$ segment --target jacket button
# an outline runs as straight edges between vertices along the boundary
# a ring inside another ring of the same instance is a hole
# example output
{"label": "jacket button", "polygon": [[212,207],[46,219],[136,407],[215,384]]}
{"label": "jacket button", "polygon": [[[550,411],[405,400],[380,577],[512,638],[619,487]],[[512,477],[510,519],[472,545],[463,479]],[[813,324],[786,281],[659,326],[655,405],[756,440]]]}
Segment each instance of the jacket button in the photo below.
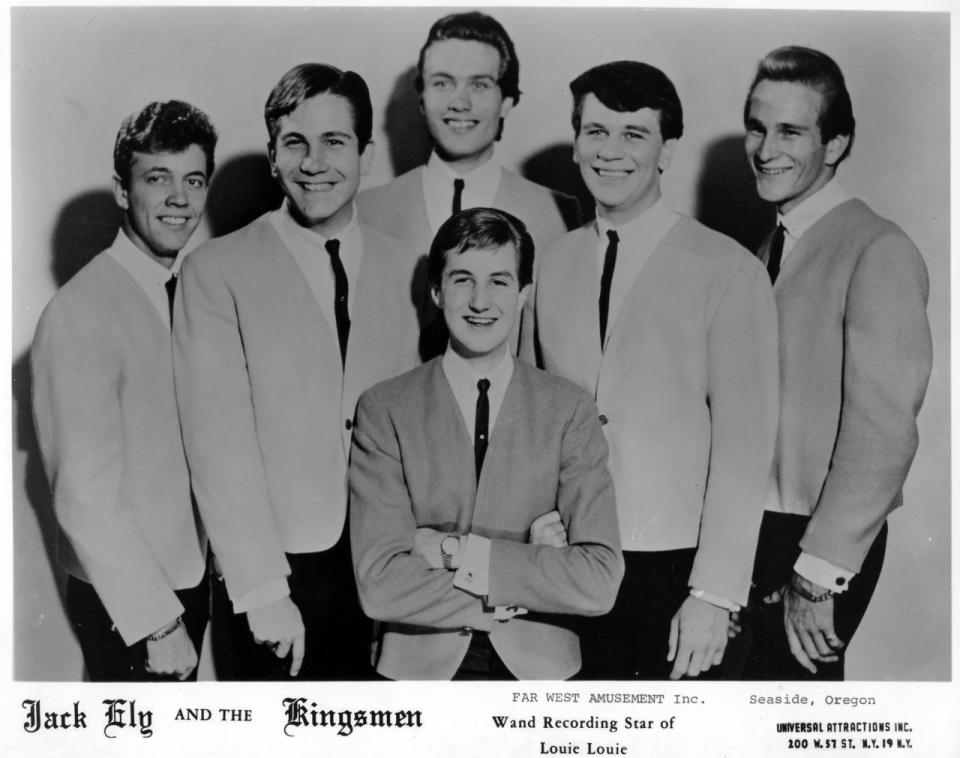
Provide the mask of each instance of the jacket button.
{"label": "jacket button", "polygon": [[608,419],[606,415],[600,413],[599,417],[599,421],[601,425],[605,425],[608,423]]}
{"label": "jacket button", "polygon": [[350,419],[346,419],[345,423],[345,427],[348,431],[352,429],[354,425],[352,420]]}

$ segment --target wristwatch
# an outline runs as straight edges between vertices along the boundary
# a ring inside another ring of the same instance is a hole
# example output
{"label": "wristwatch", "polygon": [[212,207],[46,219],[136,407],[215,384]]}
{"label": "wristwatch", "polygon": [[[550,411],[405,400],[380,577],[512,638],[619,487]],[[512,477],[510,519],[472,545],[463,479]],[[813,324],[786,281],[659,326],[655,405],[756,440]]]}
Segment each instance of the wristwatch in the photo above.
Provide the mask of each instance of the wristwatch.
{"label": "wristwatch", "polygon": [[806,580],[795,572],[791,580],[791,589],[802,597],[811,602],[821,602],[834,597],[835,593],[831,589],[826,589],[822,592],[815,594],[804,582],[811,584],[810,580]]}
{"label": "wristwatch", "polygon": [[442,564],[445,569],[453,569],[453,560],[458,556],[460,549],[460,538],[455,535],[448,535],[440,542],[440,549]]}

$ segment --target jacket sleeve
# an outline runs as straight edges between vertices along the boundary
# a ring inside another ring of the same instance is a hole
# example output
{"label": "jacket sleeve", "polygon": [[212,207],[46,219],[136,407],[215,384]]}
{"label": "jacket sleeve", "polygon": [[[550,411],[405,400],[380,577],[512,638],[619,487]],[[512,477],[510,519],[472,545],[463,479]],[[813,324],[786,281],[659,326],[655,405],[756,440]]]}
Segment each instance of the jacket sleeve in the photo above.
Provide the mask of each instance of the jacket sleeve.
{"label": "jacket sleeve", "polygon": [[493,624],[492,611],[485,611],[481,599],[454,587],[454,573],[444,569],[434,569],[421,557],[414,553],[414,537],[417,526],[408,489],[406,485],[398,441],[389,412],[372,391],[360,397],[353,440],[349,478],[350,494],[350,529],[353,558],[361,604],[366,614],[376,620],[446,629],[469,627],[489,631]]}
{"label": "jacket sleeve", "polygon": [[594,403],[584,394],[562,432],[561,465],[557,492],[556,507],[567,530],[568,546],[563,548],[535,545],[502,539],[491,540],[488,602],[495,606],[518,605],[533,611],[585,615],[598,615],[608,612],[613,606],[624,570],[612,480],[607,465],[608,450]]}
{"label": "jacket sleeve", "polygon": [[711,441],[708,475],[701,518],[699,541],[689,585],[741,605],[746,604],[766,492],[770,482],[779,409],[779,365],[777,312],[768,275],[757,259],[744,257],[722,295],[710,321],[707,338],[707,397],[710,411]]}
{"label": "jacket sleeve", "polygon": [[844,327],[843,395],[838,435],[829,470],[816,508],[801,543],[801,549],[849,571],[859,571],[862,561],[890,511],[900,503],[901,491],[918,444],[917,417],[926,389],[932,365],[932,344],[926,310],[929,277],[919,252],[906,236],[897,230],[881,235],[865,248],[853,272],[847,292]]}
{"label": "jacket sleeve", "polygon": [[242,333],[234,297],[215,257],[204,255],[207,251],[201,248],[187,257],[182,268],[175,306],[173,352],[177,397],[185,446],[195,497],[232,599],[266,584],[284,578],[289,572],[278,528],[274,519],[256,433],[256,426]]}
{"label": "jacket sleeve", "polygon": [[77,313],[54,302],[41,319],[31,353],[33,377],[33,407],[39,443],[53,494],[54,510],[83,570],[128,646],[152,633],[184,611],[123,493],[124,439],[119,391],[120,367],[117,358],[103,342],[107,329],[93,313]]}

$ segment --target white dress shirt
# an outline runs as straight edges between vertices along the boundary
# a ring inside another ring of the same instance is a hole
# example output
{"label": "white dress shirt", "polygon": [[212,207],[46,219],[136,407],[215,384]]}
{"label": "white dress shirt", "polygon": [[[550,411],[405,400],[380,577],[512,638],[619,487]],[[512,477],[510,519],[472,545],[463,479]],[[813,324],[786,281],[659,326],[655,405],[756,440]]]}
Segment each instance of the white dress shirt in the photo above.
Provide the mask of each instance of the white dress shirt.
{"label": "white dress shirt", "polygon": [[154,260],[132,242],[122,229],[113,245],[108,252],[132,277],[142,289],[168,329],[171,327],[169,301],[165,285],[171,276],[178,275],[185,254],[183,250],[179,251],[170,268],[166,268]]}
{"label": "white dress shirt", "polygon": [[435,236],[440,227],[452,214],[452,204],[454,192],[453,181],[458,178],[464,179],[464,188],[461,197],[461,208],[492,207],[502,174],[502,166],[494,156],[478,167],[465,174],[458,174],[433,151],[422,173],[422,182],[427,216],[431,230],[431,236]]}

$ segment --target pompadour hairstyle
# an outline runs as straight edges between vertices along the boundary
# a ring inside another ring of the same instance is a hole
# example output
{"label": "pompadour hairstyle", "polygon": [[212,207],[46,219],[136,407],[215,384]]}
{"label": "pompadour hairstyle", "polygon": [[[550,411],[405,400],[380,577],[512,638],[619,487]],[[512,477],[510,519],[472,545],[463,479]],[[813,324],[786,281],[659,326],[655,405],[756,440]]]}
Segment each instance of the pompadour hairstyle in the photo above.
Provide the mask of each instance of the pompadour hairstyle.
{"label": "pompadour hairstyle", "polygon": [[460,40],[481,42],[491,46],[499,52],[500,66],[497,82],[503,98],[512,98],[514,106],[518,103],[521,95],[519,88],[519,63],[512,40],[499,22],[490,16],[476,11],[448,15],[435,22],[428,33],[428,37],[420,51],[415,84],[418,93],[422,93],[424,89],[423,71],[426,51],[433,43],[446,40]]}
{"label": "pompadour hairstyle", "polygon": [[113,156],[115,173],[124,189],[129,187],[134,152],[149,153],[179,153],[197,144],[206,155],[206,176],[209,181],[215,168],[214,153],[218,136],[207,115],[192,105],[177,99],[164,102],[152,102],[139,112],[129,116],[123,121],[116,138]]}
{"label": "pompadour hairstyle", "polygon": [[674,85],[662,71],[648,64],[625,60],[607,63],[589,69],[571,82],[570,87],[574,99],[572,123],[576,135],[580,130],[584,99],[591,93],[606,107],[617,112],[631,112],[646,108],[658,111],[662,140],[679,139],[683,133],[683,119],[682,106]]}
{"label": "pompadour hairstyle", "polygon": [[532,282],[534,255],[534,243],[524,223],[511,214],[497,209],[480,207],[464,210],[451,216],[439,229],[432,243],[428,258],[428,277],[431,287],[439,289],[447,257],[451,253],[460,254],[471,249],[486,250],[512,245],[516,251],[518,280],[521,289]]}
{"label": "pompadour hairstyle", "polygon": [[352,71],[342,71],[334,66],[317,63],[302,63],[286,72],[271,92],[264,107],[264,116],[269,138],[269,147],[273,149],[279,130],[279,120],[293,111],[306,100],[317,95],[326,93],[342,97],[348,101],[352,110],[354,131],[358,140],[358,148],[361,153],[371,140],[373,115],[368,87],[360,75]]}
{"label": "pompadour hairstyle", "polygon": [[768,53],[759,63],[756,75],[750,87],[744,107],[744,122],[749,117],[750,98],[756,86],[763,80],[800,84],[816,90],[822,95],[823,100],[817,123],[821,133],[821,139],[824,144],[839,135],[849,136],[849,143],[838,163],[848,156],[852,148],[855,132],[855,121],[851,101],[842,72],[834,60],[818,50],[801,46],[785,46]]}

